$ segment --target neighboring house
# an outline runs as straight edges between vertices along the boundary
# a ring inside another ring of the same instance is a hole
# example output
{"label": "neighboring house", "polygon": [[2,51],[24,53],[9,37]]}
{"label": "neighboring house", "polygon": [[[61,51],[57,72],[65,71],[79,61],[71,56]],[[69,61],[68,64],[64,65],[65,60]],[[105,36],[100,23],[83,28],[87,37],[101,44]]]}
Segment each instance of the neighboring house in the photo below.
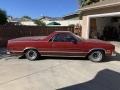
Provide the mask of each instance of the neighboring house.
{"label": "neighboring house", "polygon": [[37,26],[34,22],[33,20],[21,20],[20,23],[21,25],[32,26]]}
{"label": "neighboring house", "polygon": [[20,20],[21,25],[30,26],[35,26],[37,25],[33,22],[35,21],[30,18],[22,17]]}
{"label": "neighboring house", "polygon": [[82,37],[87,38],[85,39],[92,38],[98,38],[108,40],[120,40],[120,0],[99,0],[101,1],[88,5],[84,6],[81,8],[80,9],[80,15],[82,15]]}
{"label": "neighboring house", "polygon": [[21,25],[19,21],[21,20],[18,18],[13,18],[12,16],[8,16],[7,19],[8,22],[7,25]]}
{"label": "neighboring house", "polygon": [[82,25],[82,21],[80,20],[79,13],[77,10],[76,12],[66,15],[62,17],[63,19],[56,22],[61,23],[61,25],[66,26],[75,25],[80,24],[78,25]]}
{"label": "neighboring house", "polygon": [[65,20],[79,20],[79,11],[76,11],[76,12],[66,15],[62,17],[64,21]]}
{"label": "neighboring house", "polygon": [[46,21],[50,21],[61,20],[63,18],[59,17],[51,17],[47,16],[43,16],[39,18],[39,20]]}
{"label": "neighboring house", "polygon": [[[40,19],[41,20],[45,23],[46,23],[47,26],[67,26],[79,24],[80,24],[81,26],[82,22],[79,18],[79,13],[77,12],[73,13],[72,13],[64,16],[60,18],[61,17],[54,18],[45,16]],[[55,22],[60,24],[58,25],[52,25],[49,23],[56,23]]]}
{"label": "neighboring house", "polygon": [[56,21],[63,19],[59,17],[52,17],[46,16],[42,16],[39,20],[43,21],[47,26],[60,26],[61,24]]}
{"label": "neighboring house", "polygon": [[13,18],[12,16],[8,16],[8,20],[6,21],[8,21],[8,25],[21,25],[32,26],[36,26],[36,25],[33,20],[25,18]]}

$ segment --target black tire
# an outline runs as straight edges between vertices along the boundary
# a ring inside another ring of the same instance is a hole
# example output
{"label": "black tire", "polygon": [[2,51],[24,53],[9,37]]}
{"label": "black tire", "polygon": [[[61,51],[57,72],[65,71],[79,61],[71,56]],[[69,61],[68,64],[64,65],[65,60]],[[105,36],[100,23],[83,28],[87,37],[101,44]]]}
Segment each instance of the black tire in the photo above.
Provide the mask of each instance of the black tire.
{"label": "black tire", "polygon": [[103,61],[104,57],[105,57],[105,53],[103,51],[97,50],[95,51],[93,51],[89,54],[88,59],[94,62],[99,62]]}
{"label": "black tire", "polygon": [[39,55],[38,51],[33,49],[30,49],[26,51],[25,54],[26,58],[29,60],[34,61],[38,59]]}

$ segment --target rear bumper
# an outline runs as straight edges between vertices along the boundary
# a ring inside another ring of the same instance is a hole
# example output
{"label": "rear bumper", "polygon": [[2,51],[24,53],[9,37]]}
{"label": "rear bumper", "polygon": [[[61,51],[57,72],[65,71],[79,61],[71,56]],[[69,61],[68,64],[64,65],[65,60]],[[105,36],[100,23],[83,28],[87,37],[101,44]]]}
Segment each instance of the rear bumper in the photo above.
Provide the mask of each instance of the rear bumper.
{"label": "rear bumper", "polygon": [[9,55],[21,55],[24,54],[20,51],[11,51],[7,50],[6,54]]}

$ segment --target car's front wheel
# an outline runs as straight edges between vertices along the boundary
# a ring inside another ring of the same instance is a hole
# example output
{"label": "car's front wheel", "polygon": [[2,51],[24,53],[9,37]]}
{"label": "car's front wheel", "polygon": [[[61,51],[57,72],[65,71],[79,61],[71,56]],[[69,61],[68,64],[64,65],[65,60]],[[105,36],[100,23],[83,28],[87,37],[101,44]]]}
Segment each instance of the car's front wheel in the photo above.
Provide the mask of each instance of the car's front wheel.
{"label": "car's front wheel", "polygon": [[39,55],[38,51],[37,50],[29,49],[31,50],[27,50],[25,53],[26,58],[29,60],[33,61],[37,59],[38,59]]}
{"label": "car's front wheel", "polygon": [[104,59],[105,55],[103,51],[97,50],[99,51],[95,51],[91,52],[89,56],[88,55],[88,59],[94,62],[100,62]]}

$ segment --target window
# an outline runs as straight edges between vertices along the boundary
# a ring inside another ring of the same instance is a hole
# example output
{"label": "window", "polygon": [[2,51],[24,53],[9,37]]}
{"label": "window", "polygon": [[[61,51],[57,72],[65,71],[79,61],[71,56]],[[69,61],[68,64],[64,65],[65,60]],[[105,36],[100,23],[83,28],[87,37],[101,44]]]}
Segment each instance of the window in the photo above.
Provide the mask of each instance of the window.
{"label": "window", "polygon": [[54,42],[69,42],[76,41],[76,40],[73,36],[69,34],[62,33],[60,34],[55,35],[55,37],[53,39]]}

